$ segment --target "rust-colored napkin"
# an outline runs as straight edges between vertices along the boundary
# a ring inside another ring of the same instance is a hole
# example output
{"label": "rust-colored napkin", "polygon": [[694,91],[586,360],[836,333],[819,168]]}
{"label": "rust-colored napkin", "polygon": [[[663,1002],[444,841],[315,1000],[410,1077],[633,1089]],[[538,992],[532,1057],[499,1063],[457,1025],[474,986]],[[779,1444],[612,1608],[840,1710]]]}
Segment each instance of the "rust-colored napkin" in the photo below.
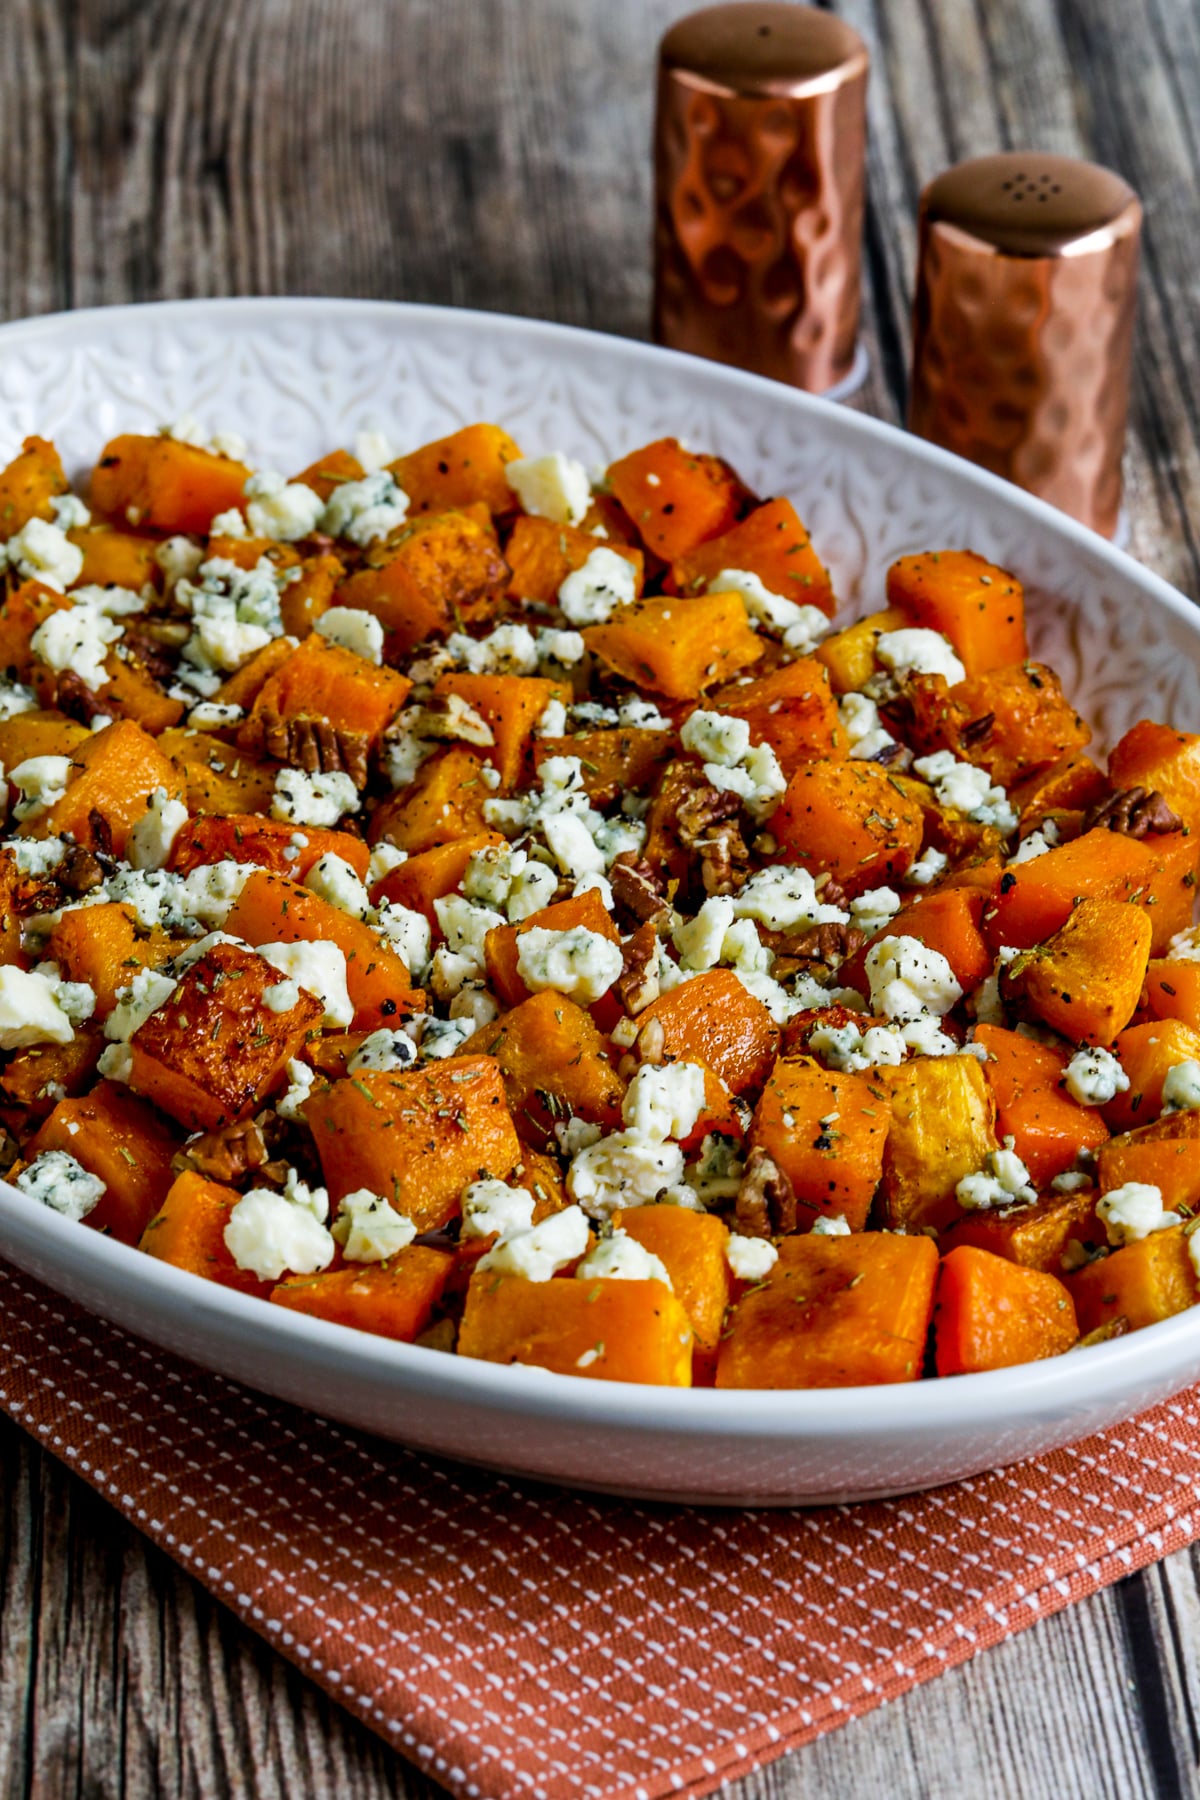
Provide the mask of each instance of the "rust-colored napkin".
{"label": "rust-colored napkin", "polygon": [[206,1374],[94,1319],[0,1263],[0,1405],[294,1662],[455,1794],[496,1800],[705,1794],[1200,1535],[1200,1389],[1073,1449],[915,1498],[806,1512],[691,1511],[573,1495],[436,1462],[345,1430]]}

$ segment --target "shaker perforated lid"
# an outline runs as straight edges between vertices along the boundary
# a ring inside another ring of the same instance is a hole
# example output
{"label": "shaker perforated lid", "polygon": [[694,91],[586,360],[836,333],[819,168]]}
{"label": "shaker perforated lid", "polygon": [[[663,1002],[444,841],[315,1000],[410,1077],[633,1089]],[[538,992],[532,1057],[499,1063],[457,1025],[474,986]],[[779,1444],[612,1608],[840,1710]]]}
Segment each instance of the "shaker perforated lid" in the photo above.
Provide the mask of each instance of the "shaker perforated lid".
{"label": "shaker perforated lid", "polygon": [[922,193],[909,428],[1013,481],[1111,537],[1117,528],[1130,376],[1141,207],[1133,188],[1112,171],[1083,161],[1042,153],[1012,152],[975,159],[946,170]]}
{"label": "shaker perforated lid", "polygon": [[656,276],[654,328],[657,341],[818,391],[843,383],[854,367],[859,317],[867,49],[855,30],[829,13],[793,4],[741,0],[692,13],[669,29],[660,46],[656,143]]}

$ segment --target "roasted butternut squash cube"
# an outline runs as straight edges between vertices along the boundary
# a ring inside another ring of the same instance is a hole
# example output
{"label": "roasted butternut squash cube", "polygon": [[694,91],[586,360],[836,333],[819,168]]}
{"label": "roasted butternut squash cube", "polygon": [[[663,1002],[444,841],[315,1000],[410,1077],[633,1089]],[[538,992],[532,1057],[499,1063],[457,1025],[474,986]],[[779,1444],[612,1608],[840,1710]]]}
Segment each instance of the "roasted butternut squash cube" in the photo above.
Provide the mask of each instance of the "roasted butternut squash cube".
{"label": "roasted butternut squash cube", "polygon": [[107,903],[89,907],[65,911],[49,937],[48,954],[69,981],[87,983],[97,996],[93,1017],[98,1021],[107,1017],[115,1005],[117,990],[129,984],[145,964],[139,952],[132,908],[121,904]]}
{"label": "roasted butternut squash cube", "polygon": [[163,436],[121,435],[107,443],[92,473],[90,497],[94,508],[112,519],[161,533],[207,535],[214,516],[241,504],[250,470],[234,460]]}
{"label": "roasted butternut squash cube", "polygon": [[1148,914],[1139,907],[1108,899],[1082,899],[1054,936],[1010,962],[1001,974],[1001,991],[1006,999],[1017,1002],[1072,1043],[1110,1044],[1132,1017],[1138,1005],[1149,958],[1152,930]]}
{"label": "roasted butternut squash cube", "polygon": [[507,464],[522,455],[513,439],[497,425],[479,423],[468,426],[406,454],[389,465],[390,471],[409,500],[410,515],[482,503],[493,514],[504,514],[514,510],[516,502],[505,475]]}
{"label": "roasted butternut squash cube", "polygon": [[712,586],[724,570],[742,571],[755,575],[769,592],[798,605],[814,606],[832,618],[836,606],[829,575],[814,550],[809,534],[789,500],[780,498],[765,501],[731,529],[702,543],[672,563],[672,585],[679,594],[695,594]]}
{"label": "roasted butternut squash cube", "polygon": [[154,539],[120,530],[104,524],[92,524],[68,530],[68,537],[83,553],[83,565],[77,580],[79,586],[120,586],[138,593],[144,587],[161,585],[161,571],[156,558],[157,543]]}
{"label": "roasted butternut squash cube", "polygon": [[159,748],[179,765],[185,777],[188,812],[227,816],[270,812],[277,772],[282,765],[261,760],[211,734],[195,729],[165,729],[158,737]]}
{"label": "roasted butternut squash cube", "polygon": [[1146,1003],[1151,1014],[1158,1019],[1173,1018],[1200,1030],[1200,963],[1176,959],[1151,959],[1146,974]]}
{"label": "roasted butternut squash cube", "polygon": [[39,663],[32,649],[32,639],[39,626],[53,613],[64,609],[70,604],[64,596],[36,581],[23,581],[0,599],[0,670],[7,672],[10,678],[28,683],[34,677],[35,668],[49,675],[45,665]]}
{"label": "roasted butternut squash cube", "polygon": [[640,1029],[636,1048],[640,1060],[653,1062],[694,1061],[715,1073],[733,1095],[754,1094],[763,1086],[778,1053],[779,1031],[762,1002],[749,992],[732,971],[722,968],[700,974],[662,995],[638,1015]]}
{"label": "roasted butternut squash cube", "polygon": [[441,845],[457,843],[469,836],[479,836],[488,830],[481,808],[492,793],[483,778],[484,761],[478,753],[456,744],[427,758],[412,782],[376,808],[370,827],[371,843],[389,842],[413,855]]}
{"label": "roasted butternut squash cube", "polygon": [[774,751],[784,774],[790,778],[802,764],[823,760],[842,760],[849,754],[845,734],[840,728],[838,712],[825,667],[813,658],[798,658],[761,677],[745,677],[721,689],[711,697],[712,709],[744,719],[750,726],[752,744],[768,744]]}
{"label": "roasted butternut squash cube", "polygon": [[580,759],[583,787],[591,803],[598,808],[610,807],[624,793],[641,793],[652,787],[672,756],[676,743],[673,731],[617,727],[579,733],[562,737],[538,737],[533,746],[537,761],[563,755]]}
{"label": "roasted butternut squash cube", "polygon": [[718,458],[686,451],[674,438],[664,438],[642,447],[611,464],[607,472],[608,487],[638,529],[645,547],[668,562],[675,562],[707,540],[717,537],[735,524],[740,497],[738,480]]}
{"label": "roasted butternut squash cube", "polygon": [[937,1374],[945,1376],[1009,1367],[1057,1355],[1071,1348],[1079,1336],[1074,1305],[1066,1286],[1051,1273],[1024,1266],[974,1246],[960,1245],[942,1259],[938,1275],[934,1317],[934,1337]]}
{"label": "roasted butternut squash cube", "polygon": [[1009,791],[1009,800],[1020,816],[1022,823],[1040,820],[1048,813],[1064,809],[1088,809],[1109,794],[1110,784],[1094,761],[1082,752],[1074,751],[1027,777]]}
{"label": "roasted butternut squash cube", "polygon": [[30,1126],[48,1117],[60,1099],[77,1097],[92,1087],[99,1058],[106,1045],[98,1027],[90,1022],[76,1029],[73,1039],[65,1044],[39,1044],[26,1047],[11,1054],[0,1072],[0,1094],[6,1102],[23,1110],[20,1128]]}
{"label": "roasted butternut squash cube", "polygon": [[279,984],[279,972],[258,955],[235,944],[217,943],[187,969],[166,1001],[139,1026],[129,1041],[132,1060],[128,1084],[189,1130],[210,1130],[248,1117],[282,1080],[286,1063],[300,1053],[309,1032],[318,1029],[323,1010],[321,1001],[301,987],[295,1006],[279,1011],[265,1002],[264,991]]}
{"label": "roasted butternut squash cube", "polygon": [[1127,1027],[1116,1039],[1113,1050],[1129,1079],[1129,1089],[1118,1094],[1102,1108],[1104,1121],[1112,1131],[1128,1131],[1156,1120],[1161,1112],[1163,1084],[1171,1068],[1182,1062],[1200,1059],[1200,1031],[1177,1020],[1171,1019]]}
{"label": "roasted butternut squash cube", "polygon": [[57,711],[34,709],[0,722],[0,764],[7,772],[26,760],[45,755],[64,755],[70,757],[91,735],[87,727]]}
{"label": "roasted butternut squash cube", "polygon": [[358,459],[345,449],[337,448],[319,458],[291,479],[313,489],[327,504],[337,487],[343,483],[362,480],[366,472]]}
{"label": "roasted butternut squash cube", "polygon": [[45,1151],[62,1151],[74,1157],[88,1171],[105,1182],[107,1189],[83,1223],[129,1245],[137,1245],[152,1217],[162,1205],[173,1182],[172,1159],[182,1143],[182,1134],[173,1129],[156,1111],[122,1085],[104,1079],[88,1094],[59,1101],[28,1147],[29,1160]]}
{"label": "roasted butternut squash cube", "polygon": [[514,598],[554,605],[561,586],[568,576],[586,562],[592,551],[602,548],[612,550],[630,563],[636,574],[636,594],[641,592],[644,558],[640,550],[630,545],[610,542],[589,532],[544,518],[521,515],[516,521],[504,552],[510,569],[509,594]]}
{"label": "roasted butternut squash cube", "polygon": [[1173,833],[1141,840],[1100,827],[1005,872],[992,908],[983,920],[992,943],[1025,949],[1046,940],[1066,922],[1079,898],[1118,900],[1149,909],[1152,928],[1151,955],[1161,955],[1171,937],[1191,924],[1200,840]]}
{"label": "roasted butternut squash cube", "polygon": [[502,845],[505,841],[499,832],[484,831],[456,841],[438,845],[409,857],[371,888],[371,898],[376,905],[383,899],[423,914],[436,932],[437,924],[434,902],[456,891],[461,885],[470,859],[479,850]]}
{"label": "roasted butternut squash cube", "polygon": [[959,1180],[981,1168],[988,1153],[997,1147],[992,1094],[980,1064],[972,1055],[921,1057],[900,1065],[876,1070],[873,1083],[892,1097],[891,1121],[884,1156],[882,1195],[884,1220],[891,1229],[917,1230],[929,1224],[939,1229],[953,1222],[962,1213],[955,1192]]}
{"label": "roasted butternut squash cube", "polygon": [[1110,1139],[1097,1151],[1096,1172],[1099,1193],[1106,1194],[1132,1181],[1159,1187],[1164,1209],[1186,1208],[1192,1214],[1200,1202],[1200,1154],[1196,1148],[1200,1133],[1200,1112],[1190,1110],[1163,1116],[1157,1121]]}
{"label": "roasted butternut squash cube", "polygon": [[51,500],[70,491],[57,448],[50,441],[36,436],[24,438],[20,452],[0,473],[0,539],[5,541],[17,533],[34,517],[48,520],[52,518]]}
{"label": "roasted butternut squash cube", "polygon": [[397,661],[427,637],[445,635],[464,622],[484,620],[499,610],[510,574],[486,509],[437,513],[412,519],[402,530],[368,552],[363,566],[341,585],[337,603],[367,611],[380,620],[385,632],[384,653],[386,661]]}
{"label": "roasted butternut squash cube", "polygon": [[416,1223],[419,1231],[435,1230],[459,1214],[462,1192],[472,1181],[488,1177],[505,1179],[521,1159],[521,1147],[513,1127],[498,1064],[487,1056],[453,1057],[405,1074],[364,1072],[313,1094],[302,1107],[320,1156],[325,1181],[334,1202],[363,1187],[386,1198]]}
{"label": "roasted butternut squash cube", "polygon": [[798,768],[777,810],[770,819],[770,831],[777,841],[781,860],[798,862],[815,874],[827,870],[853,895],[901,877],[920,851],[923,833],[921,808],[880,766],[861,761],[808,763]]}
{"label": "roasted butternut squash cube", "polygon": [[1190,1238],[1184,1225],[1157,1232],[1117,1250],[1070,1276],[1066,1283],[1074,1301],[1080,1331],[1086,1334],[1122,1318],[1134,1331],[1195,1306],[1198,1298],[1197,1272],[1190,1255]]}
{"label": "roasted butternut squash cube", "polygon": [[170,697],[140,659],[123,645],[117,645],[105,659],[105,680],[98,691],[102,706],[109,715],[133,720],[154,737],[179,723],[185,711],[184,702]]}
{"label": "roasted butternut squash cube", "polygon": [[302,881],[316,862],[333,853],[348,863],[361,880],[367,874],[370,852],[363,840],[346,832],[310,826],[299,830],[293,824],[249,814],[233,814],[222,816],[200,816],[191,819],[174,840],[168,867],[185,876],[196,868],[228,860],[254,865]]}
{"label": "roasted butternut squash cube", "polygon": [[492,765],[500,776],[500,792],[509,793],[518,784],[532,740],[534,728],[551,700],[562,695],[561,686],[553,681],[532,677],[451,673],[438,678],[433,691],[434,701],[450,701],[456,696],[483,720],[492,735],[494,744],[481,750],[484,760]]}
{"label": "roasted butternut squash cube", "polygon": [[824,640],[814,652],[814,658],[828,669],[832,692],[839,696],[862,689],[878,668],[877,643],[882,635],[902,628],[906,622],[903,614],[891,608],[867,615]]}
{"label": "roasted butternut squash cube", "polygon": [[670,1278],[672,1290],[686,1310],[694,1335],[693,1374],[709,1384],[715,1372],[716,1357],[730,1300],[731,1278],[727,1254],[729,1234],[725,1224],[714,1215],[667,1204],[645,1206],[614,1214],[613,1224],[661,1260]]}
{"label": "roasted butternut squash cube", "polygon": [[750,629],[741,595],[723,592],[686,599],[675,597],[647,598],[619,608],[608,623],[586,627],[582,634],[589,650],[614,673],[675,700],[695,699],[763,656],[765,643]]}
{"label": "roasted butternut squash cube", "polygon": [[312,1275],[290,1276],[270,1290],[271,1303],[340,1325],[409,1343],[426,1329],[443,1292],[454,1259],[449,1252],[414,1244],[381,1263],[346,1266]]}
{"label": "roasted butternut squash cube", "polygon": [[502,1073],[510,1110],[519,1132],[537,1145],[553,1144],[553,1126],[576,1115],[607,1130],[618,1129],[625,1084],[613,1066],[607,1042],[587,1011],[549,989],[521,1001],[495,1021],[480,1028],[463,1046],[463,1054],[494,1057]]}
{"label": "roasted butternut squash cube", "polygon": [[969,677],[951,688],[942,676],[918,675],[906,684],[912,711],[910,743],[924,752],[949,749],[958,757],[986,769],[994,782],[1008,789],[1030,773],[1084,747],[1091,740],[1091,730],[1065,698],[1059,678],[1047,665],[1024,660]]}
{"label": "roasted butternut squash cube", "polygon": [[943,550],[901,558],[889,568],[885,584],[888,605],[902,612],[910,625],[939,631],[950,640],[969,678],[998,667],[1022,662],[1027,655],[1023,586],[1015,576],[971,551]]}
{"label": "roasted butternut squash cube", "polygon": [[786,1177],[795,1193],[803,1229],[822,1216],[844,1217],[853,1231],[864,1229],[881,1175],[890,1111],[886,1093],[869,1075],[831,1072],[805,1057],[784,1057],[775,1064],[756,1107],[750,1133],[750,1145],[764,1149]]}
{"label": "roasted butternut squash cube", "polygon": [[1050,1193],[1029,1204],[969,1213],[939,1238],[939,1248],[944,1255],[959,1245],[969,1245],[1030,1268],[1046,1270],[1057,1275],[1062,1273],[1062,1257],[1073,1239],[1092,1249],[1106,1244],[1106,1232],[1095,1214],[1096,1189],[1088,1188],[1064,1194]]}
{"label": "roasted butternut squash cube", "polygon": [[1180,732],[1164,725],[1144,719],[1126,733],[1114,747],[1109,759],[1109,771],[1114,789],[1125,790],[1139,786],[1149,791],[1158,791],[1194,836],[1200,831],[1200,735]]}
{"label": "roasted butternut squash cube", "polygon": [[458,1354],[495,1362],[529,1364],[564,1374],[619,1381],[683,1387],[691,1386],[693,1332],[684,1305],[660,1281],[555,1279],[536,1282],[483,1269],[472,1275],[458,1341]]}
{"label": "roasted butternut squash cube", "polygon": [[943,887],[928,895],[921,895],[907,905],[857,953],[846,960],[841,973],[842,982],[866,989],[865,960],[871,944],[899,936],[908,936],[944,956],[964,993],[970,993],[990,974],[994,959],[981,930],[981,919],[988,898],[981,889],[967,885],[955,887]]}
{"label": "roasted butternut squash cube", "polygon": [[272,1284],[238,1267],[223,1238],[233,1209],[242,1197],[237,1190],[211,1181],[193,1172],[184,1172],[173,1182],[158,1213],[148,1222],[137,1247],[151,1256],[240,1292],[270,1298]]}
{"label": "roasted butternut squash cube", "polygon": [[182,783],[176,766],[160,752],[153,738],[132,720],[120,720],[89,736],[72,754],[72,772],[63,798],[21,826],[21,835],[40,838],[67,834],[80,844],[124,857],[133,826],[146,814],[152,793],[162,787],[171,797],[180,798]]}
{"label": "roasted butternut squash cube", "polygon": [[342,763],[360,787],[367,779],[367,759],[412,688],[410,680],[396,671],[376,666],[352,652],[313,633],[275,670],[260,690],[238,738],[239,745],[253,754],[271,756],[283,761],[297,760],[296,732],[304,727],[323,728],[337,734]]}
{"label": "roasted butternut squash cube", "polygon": [[782,1239],[778,1260],[768,1276],[745,1293],[735,1306],[720,1347],[716,1385],[721,1388],[829,1388],[911,1381],[921,1377],[938,1265],[937,1250],[929,1238],[860,1233],[845,1237],[804,1235]]}
{"label": "roasted butternut squash cube", "polygon": [[1108,1128],[1096,1110],[1079,1104],[1064,1089],[1064,1074],[1070,1053],[997,1026],[982,1023],[975,1028],[975,1041],[988,1052],[983,1068],[996,1105],[996,1130],[1001,1140],[1013,1136],[1015,1152],[1025,1164],[1036,1188],[1048,1187],[1054,1177],[1073,1168],[1081,1151],[1094,1150],[1107,1140]]}
{"label": "roasted butternut squash cube", "polygon": [[254,946],[278,943],[323,942],[335,945],[345,955],[347,992],[354,1009],[353,1028],[369,1032],[386,1024],[399,1025],[404,1018],[424,1009],[424,993],[413,989],[408,968],[400,956],[385,945],[371,926],[336,907],[302,885],[264,870],[251,875],[228,914],[224,930]]}

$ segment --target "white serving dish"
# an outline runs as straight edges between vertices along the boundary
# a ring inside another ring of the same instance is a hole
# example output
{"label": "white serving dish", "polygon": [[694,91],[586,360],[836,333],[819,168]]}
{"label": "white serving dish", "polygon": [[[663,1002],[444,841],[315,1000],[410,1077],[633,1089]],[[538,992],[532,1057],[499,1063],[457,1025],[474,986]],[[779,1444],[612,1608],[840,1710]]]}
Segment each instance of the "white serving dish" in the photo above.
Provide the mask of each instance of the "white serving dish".
{"label": "white serving dish", "polygon": [[[195,413],[208,427],[243,430],[258,464],[292,470],[366,426],[380,426],[407,448],[476,418],[501,422],[529,452],[561,448],[593,465],[668,433],[727,457],[759,492],[793,497],[844,598],[867,610],[881,604],[883,571],[900,553],[966,545],[1016,570],[1028,587],[1032,646],[1054,666],[1106,745],[1146,712],[1200,730],[1200,614],[1175,590],[1065,516],[944,452],[855,413],[741,372],[626,341],[511,317],[377,303],[281,299],[190,302],[74,313],[0,327],[0,457],[9,457],[27,432],[53,436],[73,472],[86,470],[107,437]],[[0,1183],[0,1253],[52,1288],[159,1345],[286,1400],[388,1438],[513,1473],[644,1497],[740,1505],[820,1503],[909,1492],[1052,1449],[1136,1413],[1200,1376],[1200,1312],[1180,1316],[1106,1346],[1013,1370],[909,1386],[814,1392],[675,1391],[573,1379],[442,1356],[288,1313],[196,1279],[66,1221]]]}

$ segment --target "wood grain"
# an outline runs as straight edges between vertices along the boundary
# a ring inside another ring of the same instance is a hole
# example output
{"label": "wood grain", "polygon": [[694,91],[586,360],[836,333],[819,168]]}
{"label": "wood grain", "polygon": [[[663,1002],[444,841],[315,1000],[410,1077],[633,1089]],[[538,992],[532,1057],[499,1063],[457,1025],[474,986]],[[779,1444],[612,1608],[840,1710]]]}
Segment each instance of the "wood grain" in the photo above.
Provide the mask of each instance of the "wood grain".
{"label": "wood grain", "polygon": [[[649,309],[649,146],[654,41],[689,0],[338,0],[5,0],[0,13],[0,309],[8,317],[62,307],[232,292],[337,293],[431,301],[534,314],[641,336]],[[1122,171],[1146,198],[1145,262],[1129,460],[1131,547],[1186,591],[1200,592],[1200,310],[1195,306],[1200,144],[1200,10],[1183,0],[841,0],[873,50],[865,329],[873,370],[856,404],[888,418],[904,416],[916,197],[923,182],[958,157],[1025,144],[1097,157]],[[0,1800],[29,1796],[430,1796],[439,1792],[254,1638],[100,1500],[7,1424],[0,1424]],[[844,1800],[845,1796],[1169,1797],[1200,1793],[1200,1557],[1187,1551],[1015,1639],[912,1695],[738,1785],[737,1800]]]}

